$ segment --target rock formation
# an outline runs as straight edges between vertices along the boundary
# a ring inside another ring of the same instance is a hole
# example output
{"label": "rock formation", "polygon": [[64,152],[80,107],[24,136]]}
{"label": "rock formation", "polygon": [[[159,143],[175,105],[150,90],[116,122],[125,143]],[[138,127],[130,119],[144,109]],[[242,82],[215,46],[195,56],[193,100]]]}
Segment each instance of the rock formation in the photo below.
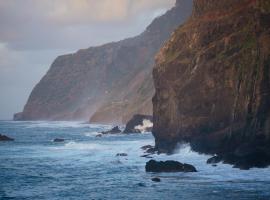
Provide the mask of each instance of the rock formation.
{"label": "rock formation", "polygon": [[9,137],[5,135],[0,134],[0,141],[14,141],[14,139]]}
{"label": "rock formation", "polygon": [[34,88],[22,113],[15,115],[13,119],[20,120],[87,120],[91,117],[91,122],[106,123],[124,123],[135,114],[152,114],[152,104],[151,100],[154,93],[153,83],[151,73],[154,62],[154,56],[178,25],[183,23],[191,13],[192,5],[192,0],[177,0],[176,6],[163,15],[152,22],[143,33],[136,37],[91,48],[80,50],[76,53],[67,55],[59,56],[53,63],[50,69],[38,84]]}
{"label": "rock formation", "polygon": [[[179,141],[190,142],[193,149],[202,152],[223,155],[223,160],[235,164],[239,157],[243,160],[242,164],[253,166],[261,166],[261,161],[270,163],[270,61],[270,2],[266,0],[195,0],[192,15],[189,20],[175,31],[170,39],[156,56],[156,65],[153,72],[156,93],[153,99],[154,113],[154,123],[153,132],[156,142],[156,147],[161,151],[171,151]],[[257,161],[244,159],[249,156],[261,158]]]}
{"label": "rock formation", "polygon": [[179,161],[171,161],[173,160],[165,161],[159,161],[151,160],[147,162],[145,168],[146,172],[197,172],[196,168],[192,165],[178,162]]}
{"label": "rock formation", "polygon": [[153,117],[149,115],[137,115],[139,114],[135,115],[127,122],[124,132],[123,130],[123,133],[135,133],[150,132],[152,131],[153,121]]}

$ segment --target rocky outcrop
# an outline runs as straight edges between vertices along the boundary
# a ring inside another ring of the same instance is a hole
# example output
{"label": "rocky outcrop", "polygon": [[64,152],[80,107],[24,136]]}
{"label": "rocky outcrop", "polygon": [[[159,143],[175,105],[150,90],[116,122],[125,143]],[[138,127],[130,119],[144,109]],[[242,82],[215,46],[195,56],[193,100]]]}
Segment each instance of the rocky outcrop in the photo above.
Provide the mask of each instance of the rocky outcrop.
{"label": "rocky outcrop", "polygon": [[114,126],[111,130],[100,132],[105,135],[108,134],[120,134],[122,132],[117,125],[115,128]]}
{"label": "rocky outcrop", "polygon": [[134,115],[127,123],[124,131],[122,132],[125,133],[135,133],[150,132],[152,131],[153,121],[153,117],[149,115],[142,115],[136,114],[138,115]]}
{"label": "rocky outcrop", "polygon": [[14,139],[9,137],[5,135],[1,135],[0,133],[0,141],[14,141]]}
{"label": "rocky outcrop", "polygon": [[[270,4],[268,0],[195,0],[192,16],[185,24],[177,29],[167,43],[157,55],[153,74],[156,93],[153,99],[154,113],[154,123],[153,132],[156,142],[156,147],[161,151],[171,151],[179,141],[190,142],[193,149],[204,153],[211,153],[221,155],[229,155],[230,159],[222,158],[229,163],[235,164],[238,158],[237,151],[247,145],[251,148],[259,148],[255,155],[260,155],[260,159],[270,163],[269,155],[270,137],[270,16]],[[253,160],[244,159],[246,165],[258,167],[258,163]],[[243,153],[242,157],[246,158]]]}
{"label": "rocky outcrop", "polygon": [[189,164],[183,164],[177,161],[159,161],[151,160],[147,162],[145,168],[146,172],[197,172],[196,168],[193,166]]}
{"label": "rocky outcrop", "polygon": [[173,30],[180,24],[182,24],[191,13],[192,0],[177,0],[176,6],[163,15],[152,22],[143,33],[138,36],[120,41],[107,44],[97,47],[93,47],[81,50],[73,54],[59,56],[53,63],[49,71],[35,87],[32,92],[22,113],[14,117],[15,120],[88,120],[91,115],[91,122],[106,123],[124,123],[136,113],[145,114],[152,114],[152,104],[151,99],[154,93],[154,89],[151,72],[154,64],[154,56],[160,48],[169,37]]}

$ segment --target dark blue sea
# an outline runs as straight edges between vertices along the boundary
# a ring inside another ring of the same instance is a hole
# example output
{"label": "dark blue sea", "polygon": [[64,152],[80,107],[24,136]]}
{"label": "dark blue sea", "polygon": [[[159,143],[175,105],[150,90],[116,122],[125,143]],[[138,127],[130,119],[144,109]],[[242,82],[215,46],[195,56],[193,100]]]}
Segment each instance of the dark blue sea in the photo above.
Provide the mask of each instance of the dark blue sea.
{"label": "dark blue sea", "polygon": [[[0,142],[0,199],[29,200],[74,200],[133,199],[139,200],[144,199],[169,200],[179,199],[194,200],[270,200],[270,168],[262,169],[253,169],[246,171],[235,169],[230,165],[220,164],[216,167],[206,164],[206,160],[211,156],[200,155],[190,150],[189,146],[185,145],[175,154],[170,156],[164,155],[153,155],[155,160],[176,160],[192,164],[198,169],[199,173],[146,173],[144,168],[145,164],[149,159],[140,157],[144,152],[139,148],[144,145],[154,144],[153,136],[149,133],[125,135],[108,135],[100,138],[96,137],[98,132],[112,128],[110,126],[85,124],[80,122],[24,122],[0,121],[0,133],[15,138],[15,142]],[[67,139],[62,143],[53,143],[54,138],[62,138]],[[151,182],[152,177],[161,177],[161,183]],[[127,153],[128,157],[117,157],[116,153]]]}

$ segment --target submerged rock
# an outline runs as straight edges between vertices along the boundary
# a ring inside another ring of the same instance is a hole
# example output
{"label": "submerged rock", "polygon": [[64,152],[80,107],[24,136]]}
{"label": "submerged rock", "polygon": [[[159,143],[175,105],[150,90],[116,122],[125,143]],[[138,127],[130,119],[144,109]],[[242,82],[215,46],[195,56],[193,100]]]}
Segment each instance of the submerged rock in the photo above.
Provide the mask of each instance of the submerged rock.
{"label": "submerged rock", "polygon": [[61,138],[57,138],[52,141],[54,142],[64,142],[66,140]]}
{"label": "submerged rock", "polygon": [[97,138],[102,137],[102,134],[97,134],[95,137]]}
{"label": "submerged rock", "polygon": [[3,135],[0,134],[0,141],[14,141],[14,139],[7,136]]}
{"label": "submerged rock", "polygon": [[193,166],[189,164],[183,164],[177,161],[170,161],[172,160],[166,161],[159,161],[151,160],[147,162],[145,168],[146,172],[197,172],[196,168]]}
{"label": "submerged rock", "polygon": [[157,177],[155,177],[151,179],[153,182],[161,182],[161,179]]}
{"label": "submerged rock", "polygon": [[125,153],[117,153],[116,156],[125,157],[129,155]]}
{"label": "submerged rock", "polygon": [[153,117],[149,115],[142,115],[136,114],[138,115],[134,115],[131,120],[129,120],[123,133],[135,133],[150,132],[152,131],[153,123]]}
{"label": "submerged rock", "polygon": [[117,125],[116,127],[114,127],[110,130],[102,132],[100,133],[105,134],[117,134],[121,133],[121,131]]}

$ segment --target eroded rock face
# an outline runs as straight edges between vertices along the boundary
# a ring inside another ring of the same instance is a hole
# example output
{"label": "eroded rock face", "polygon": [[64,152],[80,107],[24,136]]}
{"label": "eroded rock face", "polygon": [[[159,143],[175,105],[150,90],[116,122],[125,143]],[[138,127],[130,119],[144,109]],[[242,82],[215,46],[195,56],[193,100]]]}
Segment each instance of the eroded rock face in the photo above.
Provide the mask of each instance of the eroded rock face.
{"label": "eroded rock face", "polygon": [[14,116],[14,120],[89,120],[96,123],[114,123],[112,124],[124,123],[136,113],[145,114],[152,114],[152,104],[151,100],[154,93],[152,77],[152,70],[154,63],[154,56],[176,27],[180,24],[184,22],[191,13],[192,0],[179,0],[177,5],[162,16],[154,20],[143,33],[136,37],[127,39],[121,41],[81,50],[73,54],[59,56],[53,63],[49,71],[35,87],[32,92],[24,109],[22,114]]}
{"label": "eroded rock face", "polygon": [[153,99],[154,113],[154,126],[153,131],[156,141],[156,147],[161,151],[171,151],[179,141],[190,142],[193,149],[201,152],[223,154],[230,152],[234,153],[243,143],[247,143],[254,147],[253,143],[256,141],[256,146],[262,146],[266,155],[270,142],[270,78],[270,4],[268,0],[195,0],[192,17],[174,32],[171,38],[157,55],[153,74],[156,93]]}

